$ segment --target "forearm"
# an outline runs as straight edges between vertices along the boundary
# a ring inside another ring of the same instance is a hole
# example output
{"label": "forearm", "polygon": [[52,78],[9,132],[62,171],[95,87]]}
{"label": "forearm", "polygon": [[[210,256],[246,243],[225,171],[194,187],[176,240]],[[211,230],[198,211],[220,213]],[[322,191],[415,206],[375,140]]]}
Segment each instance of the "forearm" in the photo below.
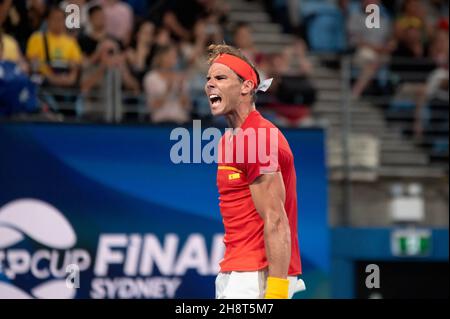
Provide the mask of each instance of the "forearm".
{"label": "forearm", "polygon": [[168,12],[164,18],[164,24],[169,30],[185,40],[189,40],[190,36],[190,32],[183,27],[178,21],[175,15],[171,12]]}
{"label": "forearm", "polygon": [[266,255],[268,262],[268,275],[265,294],[265,299],[284,299],[288,298],[289,282],[287,278],[291,255],[291,238],[289,221],[285,209],[285,192],[284,183],[280,172],[276,172],[272,174],[264,174],[260,176],[250,185],[250,189],[255,206],[264,223],[264,235]]}
{"label": "forearm", "polygon": [[283,208],[282,216],[284,213],[284,216],[271,221],[269,220],[264,223],[264,234],[266,250],[266,255],[269,265],[269,277],[287,278],[291,254],[291,240],[289,224]]}
{"label": "forearm", "polygon": [[131,90],[135,93],[138,94],[140,91],[140,87],[139,83],[134,77],[128,70],[128,69],[124,67],[122,72],[123,82],[126,89]]}

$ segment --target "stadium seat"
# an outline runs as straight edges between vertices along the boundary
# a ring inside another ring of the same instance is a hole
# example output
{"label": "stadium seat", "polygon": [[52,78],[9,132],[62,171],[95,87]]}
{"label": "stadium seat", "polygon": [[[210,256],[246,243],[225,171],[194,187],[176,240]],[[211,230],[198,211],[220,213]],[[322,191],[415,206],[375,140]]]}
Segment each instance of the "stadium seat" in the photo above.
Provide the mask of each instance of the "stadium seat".
{"label": "stadium seat", "polygon": [[345,31],[344,19],[339,9],[325,4],[319,12],[311,12],[305,19],[307,37],[310,48],[312,52],[317,52],[336,53],[343,52],[346,48]]}

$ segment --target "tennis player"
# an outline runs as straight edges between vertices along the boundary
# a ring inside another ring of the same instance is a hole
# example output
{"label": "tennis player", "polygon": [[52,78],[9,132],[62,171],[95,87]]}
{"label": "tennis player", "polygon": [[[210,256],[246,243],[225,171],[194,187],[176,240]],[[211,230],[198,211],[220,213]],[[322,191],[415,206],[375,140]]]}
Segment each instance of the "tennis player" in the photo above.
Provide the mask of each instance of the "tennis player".
{"label": "tennis player", "polygon": [[205,89],[213,116],[224,115],[230,128],[221,138],[219,149],[217,184],[219,192],[220,208],[225,230],[224,240],[225,248],[224,258],[220,263],[220,271],[216,280],[216,299],[284,299],[291,298],[295,292],[305,289],[303,281],[297,277],[302,273],[297,231],[297,206],[296,175],[293,155],[288,143],[282,133],[255,109],[255,96],[258,89],[265,90],[269,84],[265,82],[261,84],[257,70],[238,49],[227,45],[212,45],[208,48],[209,58],[209,67]]}

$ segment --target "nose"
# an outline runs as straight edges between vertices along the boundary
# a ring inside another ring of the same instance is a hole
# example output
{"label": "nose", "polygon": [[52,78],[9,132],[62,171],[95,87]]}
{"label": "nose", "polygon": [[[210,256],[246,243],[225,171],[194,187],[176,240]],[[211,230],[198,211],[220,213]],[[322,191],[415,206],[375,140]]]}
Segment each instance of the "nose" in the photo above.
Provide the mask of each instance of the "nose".
{"label": "nose", "polygon": [[215,87],[213,81],[212,83],[212,79],[211,79],[207,81],[206,86],[207,89],[211,89]]}

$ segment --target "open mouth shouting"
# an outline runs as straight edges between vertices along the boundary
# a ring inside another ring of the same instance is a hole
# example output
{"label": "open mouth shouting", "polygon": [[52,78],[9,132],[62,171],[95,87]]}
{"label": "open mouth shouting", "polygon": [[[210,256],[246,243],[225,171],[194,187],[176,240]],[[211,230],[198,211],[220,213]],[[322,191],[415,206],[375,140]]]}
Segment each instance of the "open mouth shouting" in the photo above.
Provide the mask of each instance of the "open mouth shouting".
{"label": "open mouth shouting", "polygon": [[209,96],[209,100],[211,104],[212,107],[214,108],[218,107],[221,103],[222,102],[222,98],[219,95],[215,94],[210,94]]}

